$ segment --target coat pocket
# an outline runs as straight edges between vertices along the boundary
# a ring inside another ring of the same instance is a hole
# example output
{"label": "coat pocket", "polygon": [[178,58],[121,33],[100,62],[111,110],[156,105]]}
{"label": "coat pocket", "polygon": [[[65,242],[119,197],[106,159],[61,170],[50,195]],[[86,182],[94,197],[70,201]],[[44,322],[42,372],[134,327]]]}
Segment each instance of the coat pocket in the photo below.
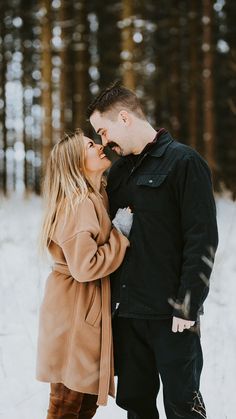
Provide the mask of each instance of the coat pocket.
{"label": "coat pocket", "polygon": [[94,327],[99,327],[101,322],[101,312],[102,308],[101,303],[101,290],[100,286],[96,285],[95,285],[91,300],[91,304],[85,319],[85,321],[89,324]]}

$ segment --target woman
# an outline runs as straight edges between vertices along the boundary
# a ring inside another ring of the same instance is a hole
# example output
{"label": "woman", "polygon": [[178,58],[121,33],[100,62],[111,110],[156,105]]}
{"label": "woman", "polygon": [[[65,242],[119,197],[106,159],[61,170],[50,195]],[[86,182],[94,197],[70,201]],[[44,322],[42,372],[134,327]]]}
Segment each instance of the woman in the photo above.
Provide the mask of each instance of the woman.
{"label": "woman", "polygon": [[[47,419],[58,418],[93,418],[98,405],[106,405],[108,394],[114,395],[112,344],[110,306],[110,287],[108,275],[119,267],[124,257],[126,249],[129,245],[128,239],[119,231],[119,222],[113,221],[118,229],[112,226],[107,210],[107,199],[102,180],[103,173],[112,164],[103,151],[103,146],[96,144],[79,130],[72,136],[67,136],[55,145],[49,158],[44,185],[44,196],[46,207],[41,237],[42,248],[49,250],[54,262],[52,271],[47,280],[44,297],[40,312],[37,369],[37,380],[51,383],[50,400]],[[132,218],[127,210],[126,217],[131,228]]]}

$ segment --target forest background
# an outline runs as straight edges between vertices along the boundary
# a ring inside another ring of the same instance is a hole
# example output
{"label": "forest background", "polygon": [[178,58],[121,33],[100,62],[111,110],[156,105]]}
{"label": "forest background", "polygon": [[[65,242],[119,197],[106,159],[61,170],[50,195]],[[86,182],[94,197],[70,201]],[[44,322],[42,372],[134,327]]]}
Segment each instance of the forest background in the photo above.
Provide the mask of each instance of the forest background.
{"label": "forest background", "polygon": [[147,113],[149,120],[154,127],[166,127],[174,138],[195,148],[206,158],[212,170],[215,190],[220,191],[227,189],[236,195],[236,37],[236,2],[232,0],[108,0],[7,0],[0,3],[0,193],[9,196],[14,192],[21,195],[27,195],[32,192],[40,195],[42,177],[49,152],[64,133],[81,126],[88,135],[95,137],[85,115],[87,106],[100,90],[116,79],[120,79],[124,85],[136,91]]}

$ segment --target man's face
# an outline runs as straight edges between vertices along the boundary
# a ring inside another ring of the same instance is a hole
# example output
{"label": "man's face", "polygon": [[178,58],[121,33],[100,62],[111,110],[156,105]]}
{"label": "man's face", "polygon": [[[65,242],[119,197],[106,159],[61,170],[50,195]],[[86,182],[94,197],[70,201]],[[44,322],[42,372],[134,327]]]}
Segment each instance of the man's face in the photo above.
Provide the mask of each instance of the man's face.
{"label": "man's face", "polygon": [[104,147],[108,146],[119,155],[123,156],[131,153],[130,146],[128,139],[128,126],[126,118],[122,118],[122,113],[117,113],[117,116],[112,119],[109,118],[109,112],[102,114],[98,111],[96,111],[90,116],[90,121],[92,125],[95,130],[101,137],[102,143]]}

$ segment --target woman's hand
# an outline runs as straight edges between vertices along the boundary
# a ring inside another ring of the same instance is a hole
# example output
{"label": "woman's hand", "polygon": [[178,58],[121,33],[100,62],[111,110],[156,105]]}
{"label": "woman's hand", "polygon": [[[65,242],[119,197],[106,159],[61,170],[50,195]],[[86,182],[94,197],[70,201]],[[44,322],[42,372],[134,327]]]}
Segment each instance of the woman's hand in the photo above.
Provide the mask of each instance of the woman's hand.
{"label": "woman's hand", "polygon": [[118,230],[124,235],[128,238],[129,236],[133,221],[133,213],[132,213],[130,208],[128,207],[126,208],[119,208],[113,220],[112,221],[113,226]]}

